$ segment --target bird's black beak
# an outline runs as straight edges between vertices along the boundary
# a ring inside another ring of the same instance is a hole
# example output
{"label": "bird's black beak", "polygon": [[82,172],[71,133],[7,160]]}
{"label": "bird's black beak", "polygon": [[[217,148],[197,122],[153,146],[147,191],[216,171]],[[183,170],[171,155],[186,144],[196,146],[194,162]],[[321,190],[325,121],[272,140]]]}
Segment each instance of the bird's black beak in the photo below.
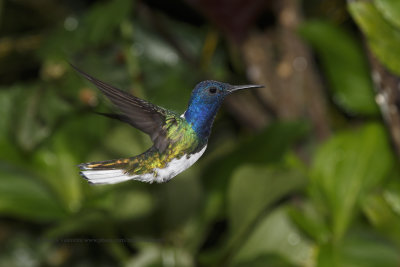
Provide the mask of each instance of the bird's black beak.
{"label": "bird's black beak", "polygon": [[235,85],[237,86],[232,86],[228,89],[229,93],[231,93],[235,91],[245,89],[249,89],[262,88],[265,86],[261,85]]}

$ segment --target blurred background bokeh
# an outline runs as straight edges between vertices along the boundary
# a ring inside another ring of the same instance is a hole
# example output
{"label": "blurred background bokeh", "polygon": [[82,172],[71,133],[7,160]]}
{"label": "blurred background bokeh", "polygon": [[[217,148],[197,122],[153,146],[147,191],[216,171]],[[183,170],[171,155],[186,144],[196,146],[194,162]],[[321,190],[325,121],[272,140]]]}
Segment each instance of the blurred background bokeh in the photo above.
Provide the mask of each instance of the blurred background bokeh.
{"label": "blurred background bokeh", "polygon": [[[329,1],[309,0],[136,0],[0,0],[0,266],[314,266],[365,267],[400,266],[400,116],[400,0],[333,0]],[[91,186],[78,175],[77,163],[138,155],[152,144],[147,136],[129,126],[98,115],[93,111],[111,111],[112,105],[70,67],[69,62],[98,78],[142,98],[180,113],[185,110],[192,89],[200,80],[213,79],[236,84],[264,84],[265,88],[231,95],[225,102],[216,119],[206,153],[194,166],[166,184],[148,184],[133,182],[104,186]]]}

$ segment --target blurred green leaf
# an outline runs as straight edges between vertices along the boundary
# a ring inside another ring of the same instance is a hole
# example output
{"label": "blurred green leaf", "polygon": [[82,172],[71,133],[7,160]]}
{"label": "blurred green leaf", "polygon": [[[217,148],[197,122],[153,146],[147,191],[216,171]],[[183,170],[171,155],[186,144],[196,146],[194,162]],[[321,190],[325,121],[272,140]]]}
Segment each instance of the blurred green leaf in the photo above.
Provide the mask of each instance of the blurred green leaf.
{"label": "blurred green leaf", "polygon": [[293,191],[302,187],[305,183],[304,177],[296,171],[277,168],[247,165],[242,165],[233,174],[228,193],[228,216],[230,223],[232,233],[240,233],[251,225],[260,214],[264,211],[273,203]]}
{"label": "blurred green leaf", "polygon": [[230,254],[235,253],[241,246],[244,241],[252,231],[253,227],[257,224],[258,220],[273,203],[284,197],[289,193],[300,188],[304,185],[305,181],[304,177],[299,172],[282,167],[269,167],[249,165],[243,165],[235,171],[230,184],[228,192],[228,217],[230,225],[229,230],[230,235],[227,243],[220,253]]}
{"label": "blurred green leaf", "polygon": [[377,124],[369,124],[359,129],[338,133],[319,148],[314,158],[311,170],[310,192],[317,206],[323,207],[325,211],[329,212],[331,217],[333,236],[334,240],[337,241],[341,239],[349,225],[351,220],[357,213],[358,209],[357,204],[361,196],[366,193],[380,182],[387,176],[393,165],[393,156],[386,139],[386,135],[383,128]]}
{"label": "blurred green leaf", "polygon": [[393,212],[393,211],[382,196],[382,195],[374,193],[376,194],[371,194],[362,201],[362,207],[364,212],[370,221],[373,226],[375,227],[389,238],[395,242],[400,246],[400,227],[398,227],[400,224],[400,216]]}
{"label": "blurred green leaf", "polygon": [[312,265],[313,261],[312,254],[312,243],[302,236],[301,234],[294,226],[291,222],[285,208],[282,207],[263,217],[255,227],[251,234],[243,244],[241,248],[234,258],[234,262],[239,263],[244,261],[247,262],[260,256],[267,253],[271,254],[274,253],[283,257],[291,263],[297,266],[307,266]]}
{"label": "blurred green leaf", "polygon": [[153,267],[162,266],[162,252],[160,247],[159,246],[149,245],[142,245],[140,251],[127,262],[125,266],[130,267]]}
{"label": "blurred green leaf", "polygon": [[133,1],[129,0],[116,0],[114,1],[103,2],[95,4],[82,18],[72,16],[66,19],[73,20],[77,27],[72,29],[66,29],[64,20],[64,25],[54,28],[52,34],[47,36],[40,48],[37,52],[40,58],[44,59],[61,60],[72,57],[70,55],[78,52],[84,48],[89,46],[98,45],[102,42],[107,41],[111,41],[118,27],[128,16],[132,9],[132,5]]}
{"label": "blurred green leaf", "polygon": [[279,267],[289,267],[296,266],[286,261],[286,259],[275,254],[263,254],[251,260],[241,262],[238,264],[233,265],[233,266],[238,267],[264,267],[268,266]]}
{"label": "blurred green leaf", "polygon": [[291,206],[289,210],[289,214],[296,225],[300,228],[309,236],[315,240],[319,243],[327,243],[330,237],[330,232],[327,224],[323,215],[316,208],[313,203],[305,200]]}
{"label": "blurred green leaf", "polygon": [[253,163],[262,164],[275,163],[280,161],[292,144],[307,134],[309,130],[309,128],[307,124],[303,122],[277,122],[269,125],[264,131],[259,134],[241,142],[235,146],[234,150],[218,158],[213,160],[205,170],[203,175],[206,180],[206,185],[212,190],[219,190],[226,191],[229,180],[234,170],[239,166],[246,163]]}
{"label": "blurred green leaf", "polygon": [[68,103],[66,99],[62,98],[61,94],[60,87],[48,84],[43,83],[41,86],[45,87],[42,94],[40,96],[40,102],[38,110],[38,115],[42,121],[43,121],[53,130],[57,127],[61,120],[65,118],[73,112],[75,108],[69,103]]}
{"label": "blurred green leaf", "polygon": [[0,266],[36,266],[40,265],[40,262],[43,262],[50,251],[50,247],[48,243],[44,242],[39,242],[38,238],[24,229],[23,229],[17,233],[12,233],[12,238],[6,239],[2,247],[2,252],[0,255]]}
{"label": "blurred green leaf", "polygon": [[96,116],[90,118],[87,116],[80,116],[65,122],[61,128],[52,137],[51,142],[37,150],[33,158],[32,168],[41,173],[43,180],[52,187],[57,196],[62,202],[67,210],[74,212],[78,211],[82,206],[83,194],[83,185],[87,186],[87,182],[82,179],[79,175],[79,170],[76,165],[82,162],[79,159],[93,150],[95,146],[99,147],[99,143],[101,144],[102,131],[106,124],[102,121],[96,120]]}
{"label": "blurred green leaf", "polygon": [[318,255],[318,262],[317,266],[330,266],[334,267],[338,266],[345,267],[393,267],[399,266],[400,262],[400,256],[398,252],[398,248],[395,247],[390,243],[386,241],[369,229],[362,229],[361,227],[357,227],[357,229],[353,229],[350,235],[344,239],[342,244],[336,247],[331,244],[321,246]]}
{"label": "blurred green leaf", "polygon": [[40,221],[44,222],[49,221],[56,221],[65,217],[66,213],[61,204],[57,200],[53,192],[42,183],[32,174],[17,169],[3,163],[0,163],[0,213],[3,215],[9,215],[27,219],[31,221]]}
{"label": "blurred green leaf", "polygon": [[[122,123],[116,122],[120,124],[110,130],[104,142],[104,146],[110,151],[112,151],[115,157],[121,158],[125,157],[129,157],[140,154],[152,146],[151,141],[147,134],[145,134],[127,124],[122,125]],[[104,117],[104,121],[109,119]],[[98,160],[104,160],[103,158]]]}
{"label": "blurred green leaf", "polygon": [[102,2],[91,8],[85,19],[84,23],[86,23],[83,34],[83,35],[90,43],[95,44],[105,39],[111,38],[113,32],[120,24],[123,20],[127,18],[132,8],[133,1],[129,0],[114,0],[116,1]]}
{"label": "blurred green leaf", "polygon": [[0,115],[2,119],[0,121],[0,139],[3,143],[7,138],[10,130],[12,126],[12,116],[13,102],[20,93],[21,92],[21,88],[16,86],[7,89],[5,88],[0,88]]}
{"label": "blurred green leaf", "polygon": [[69,149],[65,142],[62,140],[57,140],[55,146],[55,159],[50,166],[52,172],[48,173],[48,179],[60,198],[62,199],[67,209],[72,212],[76,212],[80,208],[82,204],[81,202],[83,197],[82,186],[83,181],[82,180],[78,173],[79,173],[76,166],[76,159]]}
{"label": "blurred green leaf", "polygon": [[2,118],[0,121],[0,159],[1,159],[7,162],[16,163],[23,163],[24,161],[16,147],[13,139],[14,135],[16,114],[15,113],[15,104],[23,93],[23,88],[20,86],[13,86],[9,88],[0,88],[0,117]]}
{"label": "blurred green leaf", "polygon": [[21,101],[16,103],[17,107],[15,110],[15,114],[17,121],[16,125],[15,134],[16,140],[21,148],[26,151],[31,151],[42,141],[50,135],[50,129],[48,125],[40,123],[38,113],[40,105],[41,92],[42,90],[36,86],[24,86],[23,94],[24,96],[23,98],[21,94]]}
{"label": "blurred green leaf", "polygon": [[377,106],[374,100],[374,93],[368,65],[366,58],[362,50],[362,46],[348,33],[342,28],[328,22],[320,21],[309,21],[301,25],[300,30],[301,35],[313,46],[321,60],[332,90],[334,101],[347,111],[353,113],[367,115],[378,114]]}
{"label": "blurred green leaf", "polygon": [[139,253],[130,259],[125,266],[130,267],[146,267],[169,266],[195,266],[192,256],[183,248],[166,246],[155,245],[151,244],[139,244]]}
{"label": "blurred green leaf", "polygon": [[[353,18],[366,36],[370,47],[373,52],[384,65],[395,74],[400,75],[400,46],[398,45],[400,42],[400,29],[393,27],[382,15],[372,2],[366,1],[351,1],[349,4],[349,9]],[[392,10],[394,10],[395,6],[392,6]]]}
{"label": "blurred green leaf", "polygon": [[150,213],[153,209],[155,204],[153,199],[149,193],[143,191],[135,190],[124,190],[120,189],[118,192],[113,194],[113,200],[112,204],[109,208],[111,216],[117,220],[130,220],[139,218],[144,217]]}
{"label": "blurred green leaf", "polygon": [[399,172],[397,171],[392,177],[392,178],[391,182],[387,185],[383,193],[383,196],[388,205],[391,207],[392,211],[396,213],[399,217],[400,215],[400,187]]}
{"label": "blurred green leaf", "polygon": [[[239,143],[233,151],[211,161],[204,170],[203,176],[206,180],[206,185],[212,193],[207,195],[208,204],[207,217],[209,221],[212,221],[211,215],[218,216],[225,212],[225,207],[231,207],[231,203],[225,203],[225,201],[230,201],[231,193],[227,192],[232,190],[230,179],[239,166],[249,163],[264,165],[270,163],[276,163],[281,160],[291,145],[307,133],[309,129],[307,124],[300,122],[281,122],[272,124],[258,135]],[[242,240],[249,225],[240,228],[240,232],[231,231],[232,236],[229,237],[229,244],[224,247],[221,251],[217,251],[211,255],[202,255],[203,259],[209,264],[225,253],[229,253],[229,250],[233,250]],[[302,180],[295,180],[295,174],[287,170],[282,170],[282,178],[286,173],[295,184],[284,185],[281,192],[283,194],[298,186],[302,183]],[[249,216],[257,216],[256,212],[261,210],[264,206],[266,209],[269,203],[282,196],[278,195],[274,195],[265,202],[261,202],[259,206],[249,212]],[[253,179],[257,182],[262,183],[266,169],[259,167],[263,172]],[[247,223],[253,223],[251,220],[256,218],[246,218],[243,220],[248,220]],[[271,181],[275,181],[272,177],[268,177]],[[251,191],[251,183],[247,187]],[[272,169],[266,172],[275,171]],[[228,198],[224,197],[228,194]],[[258,196],[255,200],[259,200]]]}
{"label": "blurred green leaf", "polygon": [[[94,210],[85,210],[84,212],[70,216],[69,216],[62,221],[60,223],[46,229],[42,236],[46,240],[53,241],[63,237],[70,237],[77,233],[86,233],[89,235],[94,235],[96,230],[102,228],[105,233],[109,225],[109,218],[105,216],[102,212]],[[99,223],[101,220],[101,226]]]}
{"label": "blurred green leaf", "polygon": [[27,152],[31,152],[40,144],[49,137],[56,127],[62,117],[71,112],[71,106],[57,95],[53,88],[49,88],[44,84],[31,84],[27,85],[19,84],[8,89],[5,94],[9,94],[9,101],[15,103],[10,107],[9,113],[13,118],[13,124],[10,131],[15,135],[15,140],[23,151]]}
{"label": "blurred green leaf", "polygon": [[193,167],[184,172],[167,184],[153,185],[153,186],[156,191],[156,200],[158,204],[158,210],[157,212],[158,222],[163,229],[170,229],[168,230],[180,229],[185,222],[192,216],[198,212],[203,194],[203,190],[196,174],[196,169]]}
{"label": "blurred green leaf", "polygon": [[77,161],[79,160],[92,161],[93,159],[87,156],[98,149],[104,149],[105,143],[108,144],[106,138],[109,138],[108,133],[112,133],[110,126],[111,120],[102,116],[91,113],[76,113],[68,119],[64,121],[53,135],[50,142],[49,146],[45,147],[44,150],[50,150],[50,152],[54,152],[54,145],[64,146],[73,157],[76,160],[75,165],[81,163]]}
{"label": "blurred green leaf", "polygon": [[375,5],[386,19],[392,23],[392,24],[398,28],[400,28],[400,2],[396,0],[374,0]]}

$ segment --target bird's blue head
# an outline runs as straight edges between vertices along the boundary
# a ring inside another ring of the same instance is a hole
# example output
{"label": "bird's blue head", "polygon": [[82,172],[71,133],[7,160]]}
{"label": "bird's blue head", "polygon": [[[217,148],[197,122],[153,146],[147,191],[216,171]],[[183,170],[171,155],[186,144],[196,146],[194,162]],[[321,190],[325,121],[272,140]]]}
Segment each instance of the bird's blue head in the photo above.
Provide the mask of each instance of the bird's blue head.
{"label": "bird's blue head", "polygon": [[210,133],[212,124],[214,120],[215,116],[225,97],[235,91],[250,88],[259,88],[264,87],[259,85],[243,85],[235,86],[225,83],[209,80],[198,83],[192,92],[188,107],[184,115],[186,119],[192,126],[199,138],[203,138],[207,139]]}

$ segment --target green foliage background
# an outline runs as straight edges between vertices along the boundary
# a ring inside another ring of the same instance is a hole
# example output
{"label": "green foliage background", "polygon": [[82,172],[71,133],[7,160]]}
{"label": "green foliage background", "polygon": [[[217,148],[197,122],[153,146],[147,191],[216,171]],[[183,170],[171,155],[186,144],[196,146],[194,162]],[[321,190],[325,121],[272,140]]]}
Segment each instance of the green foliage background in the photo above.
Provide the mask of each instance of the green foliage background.
{"label": "green foliage background", "polygon": [[[92,111],[107,110],[109,105],[94,88],[77,75],[69,65],[68,60],[94,76],[162,106],[181,112],[185,109],[193,86],[206,77],[230,82],[245,83],[246,70],[233,70],[227,62],[236,60],[230,39],[220,41],[209,61],[201,69],[194,66],[153,28],[137,2],[128,0],[72,2],[49,1],[38,2],[43,13],[40,20],[29,14],[29,1],[1,1],[0,80],[0,266],[336,266],[400,266],[400,179],[398,161],[374,98],[374,92],[362,39],[349,18],[344,24],[310,11],[297,32],[314,50],[320,72],[330,90],[328,96],[332,135],[321,143],[313,137],[308,119],[297,121],[275,120],[260,132],[253,132],[240,125],[224,109],[219,113],[206,155],[191,168],[168,183],[151,185],[135,182],[106,186],[91,186],[79,177],[76,165],[83,162],[123,157],[138,154],[151,145],[149,138],[128,126],[96,115]],[[366,37],[368,45],[381,62],[393,73],[400,74],[400,4],[394,0],[335,2],[349,13]],[[162,10],[156,10],[181,46],[200,62],[207,62],[203,49],[206,39],[217,31],[206,18],[200,25],[184,23],[178,16],[168,17]],[[68,9],[67,15],[56,18],[60,8]],[[29,32],[24,26],[29,24],[37,31]],[[311,7],[304,3],[306,12]]]}

